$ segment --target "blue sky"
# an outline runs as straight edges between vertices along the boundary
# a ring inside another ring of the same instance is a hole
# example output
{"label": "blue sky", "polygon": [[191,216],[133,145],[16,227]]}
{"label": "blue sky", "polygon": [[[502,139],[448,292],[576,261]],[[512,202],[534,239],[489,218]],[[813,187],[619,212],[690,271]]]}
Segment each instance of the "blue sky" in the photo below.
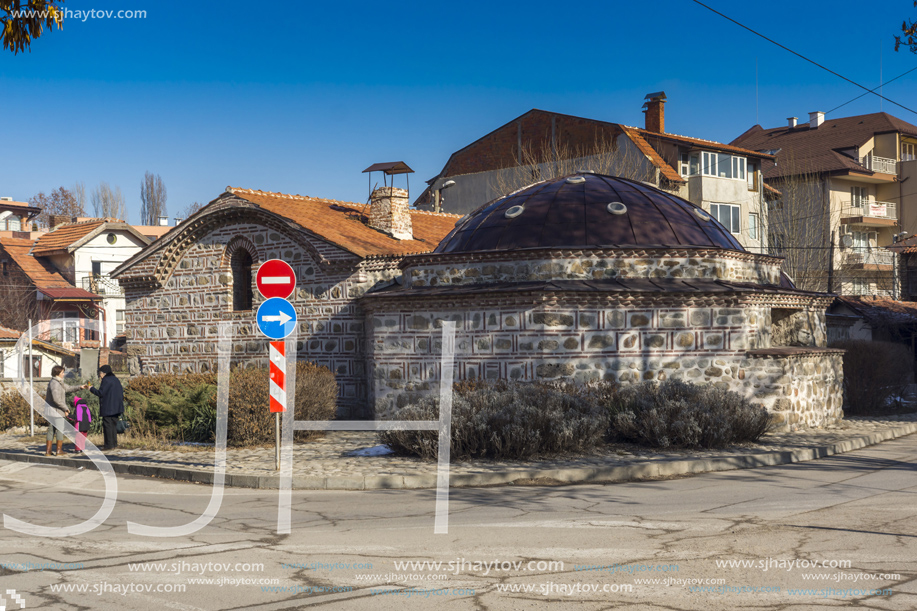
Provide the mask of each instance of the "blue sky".
{"label": "blue sky", "polygon": [[[63,28],[34,41],[31,53],[0,53],[0,107],[4,116],[0,154],[0,194],[19,200],[81,180],[90,188],[104,180],[123,189],[132,222],[139,222],[139,183],[146,170],[162,175],[168,189],[170,214],[176,216],[190,201],[211,201],[228,185],[356,201],[367,199],[367,181],[361,170],[377,161],[403,160],[413,167],[412,196],[443,166],[450,153],[530,109],[537,108],[641,126],[643,96],[650,91],[667,91],[666,131],[728,142],[758,121],[766,127],[785,124],[785,117],[834,108],[863,92],[687,0],[648,2],[526,2],[278,3],[67,0],[65,7],[74,10],[147,10],[146,19],[69,19]],[[884,81],[917,66],[917,54],[893,51],[893,37],[905,17],[917,18],[912,0],[807,2],[731,3],[709,0],[707,4],[867,87],[879,85],[881,53]],[[887,97],[917,110],[916,71],[883,89]],[[880,100],[871,94],[828,117],[880,111]],[[917,125],[917,115],[883,101],[881,109]]]}

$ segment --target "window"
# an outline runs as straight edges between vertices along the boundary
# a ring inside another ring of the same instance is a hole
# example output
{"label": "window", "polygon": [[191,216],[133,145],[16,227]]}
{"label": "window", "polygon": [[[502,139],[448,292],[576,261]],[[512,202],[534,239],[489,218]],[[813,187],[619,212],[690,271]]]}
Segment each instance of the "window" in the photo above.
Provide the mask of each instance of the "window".
{"label": "window", "polygon": [[852,249],[855,251],[864,252],[868,252],[870,248],[877,244],[877,232],[852,231],[851,234],[853,241]]}
{"label": "window", "polygon": [[717,156],[715,153],[703,152],[702,173],[709,176],[717,176]]}
{"label": "window", "polygon": [[740,209],[738,205],[720,204],[711,204],[711,214],[732,233],[735,234],[740,234]]}
{"label": "window", "polygon": [[712,176],[742,180],[746,180],[746,170],[747,160],[744,158],[721,153],[702,152],[702,173],[708,176]]}
{"label": "window", "polygon": [[682,177],[694,176],[700,174],[700,154],[696,152],[692,153],[682,153],[680,157],[680,169]]}
{"label": "window", "polygon": [[758,221],[759,215],[756,213],[750,213],[748,217],[748,234],[750,239],[757,240],[758,238]]}
{"label": "window", "polygon": [[906,142],[902,142],[901,149],[901,161],[909,161],[917,159],[917,146],[913,143]]}
{"label": "window", "polygon": [[75,312],[53,312],[50,332],[52,340],[73,344],[77,344],[79,340],[79,315]]}
{"label": "window", "polygon": [[116,335],[120,335],[124,333],[124,321],[125,317],[124,315],[125,311],[123,310],[116,310]]}
{"label": "window", "polygon": [[746,167],[747,161],[745,158],[733,156],[732,159],[732,164],[733,168],[732,177],[741,180],[746,180]]}
{"label": "window", "polygon": [[231,266],[233,285],[233,311],[242,311],[251,310],[253,301],[252,282],[252,266],[253,260],[251,254],[244,248],[240,247],[235,250],[231,257]]}
{"label": "window", "polygon": [[853,278],[851,284],[851,293],[854,295],[867,295],[871,294],[871,286],[868,280],[861,278]]}
{"label": "window", "polygon": [[851,187],[851,205],[854,207],[862,207],[867,200],[868,202],[868,195],[866,187]]}
{"label": "window", "polygon": [[748,164],[747,171],[747,185],[749,191],[758,191],[758,182],[757,164]]}

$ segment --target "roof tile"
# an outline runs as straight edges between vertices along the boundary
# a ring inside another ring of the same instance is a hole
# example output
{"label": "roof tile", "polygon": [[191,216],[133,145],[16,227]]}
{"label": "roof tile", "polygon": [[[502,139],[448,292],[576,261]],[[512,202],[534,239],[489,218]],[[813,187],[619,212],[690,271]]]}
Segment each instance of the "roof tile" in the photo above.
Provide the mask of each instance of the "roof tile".
{"label": "roof tile", "polygon": [[227,191],[259,206],[294,222],[320,237],[360,257],[417,254],[433,251],[439,243],[454,227],[459,215],[411,210],[414,240],[398,240],[367,225],[369,206],[349,202],[239,188],[227,187]]}
{"label": "roof tile", "polygon": [[33,244],[31,240],[1,237],[0,242],[0,248],[8,254],[13,261],[29,278],[37,288],[74,288],[72,284],[68,281],[48,263],[36,258],[30,254]]}
{"label": "roof tile", "polygon": [[83,238],[107,221],[103,219],[96,219],[89,221],[63,225],[43,235],[36,241],[33,254],[38,255],[46,254],[58,250],[65,249]]}

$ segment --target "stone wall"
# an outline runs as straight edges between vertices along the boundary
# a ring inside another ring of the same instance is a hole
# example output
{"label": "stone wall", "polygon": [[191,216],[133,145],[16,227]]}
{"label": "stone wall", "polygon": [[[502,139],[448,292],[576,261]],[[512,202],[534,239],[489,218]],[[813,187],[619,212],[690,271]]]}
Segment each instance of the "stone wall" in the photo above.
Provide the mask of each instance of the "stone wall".
{"label": "stone wall", "polygon": [[[197,238],[182,252],[173,272],[161,287],[125,283],[126,305],[125,321],[129,353],[143,373],[206,371],[216,368],[217,322],[227,320],[235,323],[234,358],[247,364],[268,367],[268,347],[255,322],[257,308],[263,300],[254,285],[254,274],[259,262],[279,257],[291,263],[297,278],[297,287],[290,299],[299,314],[299,358],[327,366],[336,374],[339,388],[339,415],[349,418],[366,417],[367,378],[364,345],[364,315],[356,300],[377,282],[397,276],[397,259],[364,261],[353,256],[333,265],[318,263],[301,241],[304,237],[270,228],[253,221],[220,227]],[[240,245],[251,251],[253,261],[252,288],[254,300],[252,311],[232,311],[232,273],[230,267],[231,250]],[[315,240],[314,249],[329,250],[326,243]],[[143,264],[155,268],[156,256]]]}
{"label": "stone wall", "polygon": [[677,278],[681,279],[702,278],[776,285],[780,280],[780,260],[765,256],[722,251],[620,251],[562,251],[514,253],[459,255],[421,255],[407,258],[405,265],[405,286],[410,287],[477,284],[484,283],[562,280],[595,280],[621,278]]}
{"label": "stone wall", "polygon": [[770,355],[770,307],[728,299],[706,306],[656,307],[610,303],[607,298],[595,298],[593,303],[532,305],[532,299],[504,297],[504,303],[424,302],[366,301],[369,355],[372,375],[371,399],[378,415],[388,416],[393,410],[439,388],[442,321],[456,321],[455,381],[480,378],[526,381],[567,379],[578,382],[604,380],[627,384],[650,380],[682,379],[690,382],[720,384],[768,407],[782,427],[820,426],[840,418],[842,367],[839,353],[810,348],[807,356],[798,356],[799,348],[787,348],[789,356]]}

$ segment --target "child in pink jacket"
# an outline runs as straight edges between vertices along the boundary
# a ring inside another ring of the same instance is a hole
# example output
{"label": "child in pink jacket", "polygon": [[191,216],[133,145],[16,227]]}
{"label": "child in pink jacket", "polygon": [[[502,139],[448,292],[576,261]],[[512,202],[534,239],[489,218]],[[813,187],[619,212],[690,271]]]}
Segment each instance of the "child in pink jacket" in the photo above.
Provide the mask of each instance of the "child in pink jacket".
{"label": "child in pink jacket", "polygon": [[74,404],[75,406],[71,421],[77,433],[75,440],[76,452],[80,452],[84,451],[86,438],[90,429],[91,417],[91,412],[85,401],[79,397],[74,397]]}

